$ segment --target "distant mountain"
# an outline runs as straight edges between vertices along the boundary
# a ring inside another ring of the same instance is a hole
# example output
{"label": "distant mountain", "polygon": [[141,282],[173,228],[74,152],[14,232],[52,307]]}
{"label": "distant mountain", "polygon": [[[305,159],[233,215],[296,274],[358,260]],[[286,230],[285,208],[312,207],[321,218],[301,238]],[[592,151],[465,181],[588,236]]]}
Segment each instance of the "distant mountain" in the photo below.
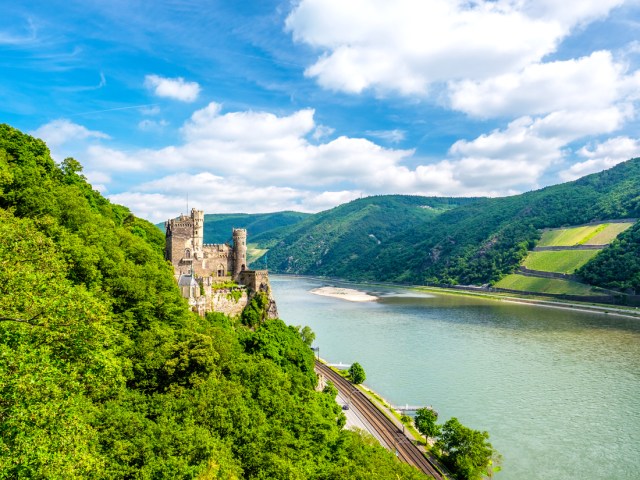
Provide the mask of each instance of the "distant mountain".
{"label": "distant mountain", "polygon": [[[281,211],[283,212],[252,214],[241,213],[225,214],[205,214],[204,237],[204,243],[230,243],[232,240],[232,228],[242,228],[247,229],[249,243],[253,242],[256,236],[265,232],[279,228],[295,224],[308,217],[311,214],[291,211]],[[164,222],[156,224],[158,227],[164,231]]]}
{"label": "distant mountain", "polygon": [[[397,196],[371,197],[355,201],[309,217],[295,225],[257,235],[253,240],[263,248],[268,248],[268,268],[276,272],[333,276],[352,279],[375,280],[416,283],[461,284],[479,284],[490,283],[515,270],[528,251],[540,237],[539,229],[573,225],[598,220],[640,217],[640,159],[632,159],[606,171],[584,177],[578,180],[515,196],[489,199],[455,199]],[[615,279],[610,279],[608,284],[615,285]],[[622,249],[614,243],[610,248]],[[601,255],[609,254],[606,248]],[[256,264],[264,263],[264,257]]]}

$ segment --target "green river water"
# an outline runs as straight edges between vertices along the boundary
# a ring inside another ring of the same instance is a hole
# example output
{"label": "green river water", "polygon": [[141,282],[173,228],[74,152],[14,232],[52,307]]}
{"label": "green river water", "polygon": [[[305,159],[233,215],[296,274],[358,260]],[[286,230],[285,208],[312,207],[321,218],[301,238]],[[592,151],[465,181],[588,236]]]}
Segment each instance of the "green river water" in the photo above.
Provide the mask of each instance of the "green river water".
{"label": "green river water", "polygon": [[[469,427],[490,432],[491,441],[504,458],[498,479],[599,479],[640,480],[640,319],[586,313],[461,296],[417,293],[407,289],[337,284],[317,279],[273,275],[272,284],[281,318],[289,324],[310,326],[315,333],[321,356],[333,362],[361,362],[367,374],[366,384],[395,405],[432,405],[439,413],[441,422],[453,416]],[[311,294],[310,289],[328,285],[346,286],[379,295],[379,302],[359,303]]]}

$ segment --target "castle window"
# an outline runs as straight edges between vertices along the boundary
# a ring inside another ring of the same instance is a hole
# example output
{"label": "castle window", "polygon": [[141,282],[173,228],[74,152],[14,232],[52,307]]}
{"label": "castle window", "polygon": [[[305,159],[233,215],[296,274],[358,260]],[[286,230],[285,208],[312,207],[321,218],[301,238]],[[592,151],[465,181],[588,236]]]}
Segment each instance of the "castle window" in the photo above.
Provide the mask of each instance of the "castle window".
{"label": "castle window", "polygon": [[185,258],[190,258],[191,254],[190,250],[188,249],[186,249],[185,252]]}

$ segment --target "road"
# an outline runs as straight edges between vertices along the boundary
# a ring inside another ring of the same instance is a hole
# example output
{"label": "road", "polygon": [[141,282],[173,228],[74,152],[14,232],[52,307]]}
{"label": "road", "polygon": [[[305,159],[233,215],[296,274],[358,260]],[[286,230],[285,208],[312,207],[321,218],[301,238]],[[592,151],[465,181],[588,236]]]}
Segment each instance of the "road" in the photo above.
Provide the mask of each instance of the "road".
{"label": "road", "polygon": [[400,460],[417,468],[437,480],[443,480],[443,477],[438,470],[417,446],[413,444],[399,428],[376,407],[366,395],[337,373],[316,359],[316,371],[334,384],[343,398],[349,398],[351,408],[356,409],[361,416],[365,418],[367,423],[375,429],[382,440],[382,443],[394,451]]}

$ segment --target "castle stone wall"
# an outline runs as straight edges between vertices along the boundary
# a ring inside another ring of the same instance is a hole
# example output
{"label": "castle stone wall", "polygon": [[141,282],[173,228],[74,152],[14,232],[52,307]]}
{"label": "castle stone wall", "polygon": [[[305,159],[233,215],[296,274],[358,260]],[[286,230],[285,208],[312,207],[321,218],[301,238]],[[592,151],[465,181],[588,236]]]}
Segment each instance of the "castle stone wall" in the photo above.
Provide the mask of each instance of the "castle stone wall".
{"label": "castle stone wall", "polygon": [[228,291],[218,291],[212,294],[211,299],[210,310],[223,313],[231,317],[239,316],[243,310],[249,302],[249,297],[246,291],[242,292],[241,296],[237,301],[230,295]]}
{"label": "castle stone wall", "polygon": [[[165,222],[166,232],[165,258],[173,264],[175,276],[179,281],[188,277],[202,287],[205,294],[201,296],[191,285],[181,290],[182,296],[187,298],[192,309],[202,315],[207,311],[219,311],[231,316],[239,315],[256,292],[265,292],[269,297],[269,316],[273,318],[277,317],[277,308],[273,299],[266,270],[247,270],[247,231],[243,229],[233,229],[233,246],[226,244],[204,244],[203,234],[204,230],[204,212],[192,208],[190,215],[183,215]],[[233,298],[237,293],[231,295],[229,291],[217,290],[212,286],[232,280],[246,287],[238,301]]]}

